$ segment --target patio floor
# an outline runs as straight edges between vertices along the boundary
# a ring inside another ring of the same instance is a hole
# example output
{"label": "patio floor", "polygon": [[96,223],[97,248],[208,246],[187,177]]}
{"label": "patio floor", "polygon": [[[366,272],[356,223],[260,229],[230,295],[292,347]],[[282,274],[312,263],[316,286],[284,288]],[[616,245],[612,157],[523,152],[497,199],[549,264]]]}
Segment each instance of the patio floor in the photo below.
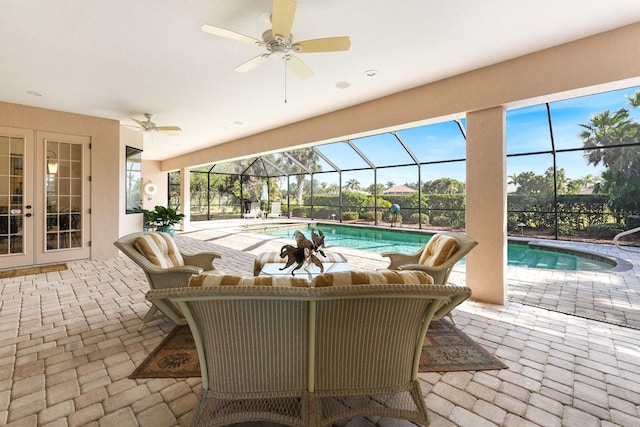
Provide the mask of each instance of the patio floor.
{"label": "patio floor", "polygon": [[[640,420],[640,254],[617,250],[614,246],[556,242],[616,256],[635,265],[627,271],[589,272],[565,272],[509,267],[509,302],[503,307],[467,301],[456,310],[456,322],[462,330],[509,365],[509,369],[494,371],[435,373],[420,374],[433,426],[638,426]],[[122,256],[104,260],[71,262],[68,270],[0,280],[0,424],[11,426],[189,426],[201,389],[200,378],[131,380],[126,378],[173,327],[173,323],[160,315],[139,332],[140,321],[149,307],[143,296],[148,287],[140,268]],[[279,250],[284,241],[267,236],[242,232],[243,221],[193,224],[192,232],[178,234],[175,239],[185,247],[206,247],[220,252],[224,257],[215,264],[225,272],[251,274],[254,255],[269,250]],[[345,249],[341,251],[355,269],[381,268],[387,264],[383,258],[367,252]],[[353,427],[413,425],[399,419],[355,419],[343,424]],[[462,284],[465,278],[463,269],[456,269],[450,281]],[[252,427],[264,424],[248,423]]]}

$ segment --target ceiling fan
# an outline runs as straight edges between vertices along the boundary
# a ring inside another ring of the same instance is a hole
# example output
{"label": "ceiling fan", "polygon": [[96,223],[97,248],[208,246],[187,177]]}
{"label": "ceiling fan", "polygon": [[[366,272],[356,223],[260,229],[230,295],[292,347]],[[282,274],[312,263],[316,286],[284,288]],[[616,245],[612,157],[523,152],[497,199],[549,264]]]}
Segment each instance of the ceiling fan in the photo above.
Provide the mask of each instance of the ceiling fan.
{"label": "ceiling fan", "polygon": [[148,113],[144,113],[147,120],[143,121],[134,118],[130,118],[139,125],[141,131],[148,132],[176,131],[181,131],[182,129],[177,126],[158,126],[153,122],[151,120],[153,114]]}
{"label": "ceiling fan", "polygon": [[201,28],[206,32],[222,37],[255,45],[265,48],[267,52],[247,61],[235,68],[236,72],[247,72],[261,64],[272,56],[278,57],[284,60],[287,67],[301,78],[308,78],[314,73],[305,63],[296,56],[292,55],[292,52],[299,53],[324,52],[347,51],[350,47],[350,38],[346,36],[314,39],[297,42],[294,41],[291,31],[297,4],[296,0],[273,0],[271,17],[272,27],[264,32],[261,40],[236,32],[204,23]]}

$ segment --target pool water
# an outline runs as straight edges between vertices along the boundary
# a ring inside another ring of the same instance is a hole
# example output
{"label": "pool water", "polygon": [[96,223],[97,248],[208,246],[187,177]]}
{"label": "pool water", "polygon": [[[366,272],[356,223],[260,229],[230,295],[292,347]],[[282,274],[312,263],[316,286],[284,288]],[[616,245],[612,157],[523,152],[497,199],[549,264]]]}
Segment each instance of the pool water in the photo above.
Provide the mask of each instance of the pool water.
{"label": "pool water", "polygon": [[[339,246],[370,251],[379,253],[388,252],[414,253],[426,244],[432,235],[427,233],[384,229],[327,224],[318,224],[314,226],[292,225],[266,229],[260,233],[279,237],[293,239],[293,235],[296,230],[301,230],[310,240],[311,236],[311,229],[319,229],[325,234],[325,247]],[[603,270],[612,268],[616,265],[612,261],[589,254],[564,250],[534,248],[525,243],[508,242],[508,265],[533,268],[540,268],[560,270]],[[464,257],[460,262],[464,264]]]}

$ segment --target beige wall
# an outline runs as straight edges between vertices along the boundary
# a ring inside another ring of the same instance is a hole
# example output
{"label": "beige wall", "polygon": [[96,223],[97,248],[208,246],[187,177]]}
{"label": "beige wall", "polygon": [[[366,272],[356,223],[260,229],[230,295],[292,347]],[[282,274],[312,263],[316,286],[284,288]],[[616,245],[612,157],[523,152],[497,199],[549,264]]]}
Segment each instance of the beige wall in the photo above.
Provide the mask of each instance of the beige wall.
{"label": "beige wall", "polygon": [[506,186],[506,115],[503,107],[495,107],[490,109],[468,113],[467,118],[466,218],[466,232],[481,243],[467,257],[466,270],[468,286],[472,288],[474,299],[497,304],[505,303],[507,291],[507,224],[506,215],[507,209]]}
{"label": "beige wall", "polygon": [[91,208],[91,258],[96,259],[112,256],[117,253],[112,242],[118,238],[118,232],[120,221],[120,206],[121,192],[119,186],[114,186],[113,182],[119,182],[120,177],[118,163],[121,158],[119,146],[119,125],[117,121],[39,108],[0,102],[0,125],[4,126],[90,137],[92,146],[91,153],[91,185],[92,189]]}
{"label": "beige wall", "polygon": [[168,187],[167,185],[168,173],[160,170],[161,163],[158,161],[144,160],[144,152],[143,155],[142,169],[143,181],[143,185],[151,182],[157,186],[158,192],[153,196],[148,196],[143,193],[143,199],[142,208],[152,210],[157,205],[161,205],[166,206],[168,202]]}
{"label": "beige wall", "polygon": [[[119,163],[119,188],[123,189],[123,193],[126,187],[125,183],[126,167],[126,146],[143,149],[143,139],[141,134],[127,128],[120,126],[120,148],[119,159],[123,159]],[[125,195],[123,194],[119,197],[120,205],[119,203],[120,221],[119,236],[142,230],[142,214],[126,214],[126,204]]]}

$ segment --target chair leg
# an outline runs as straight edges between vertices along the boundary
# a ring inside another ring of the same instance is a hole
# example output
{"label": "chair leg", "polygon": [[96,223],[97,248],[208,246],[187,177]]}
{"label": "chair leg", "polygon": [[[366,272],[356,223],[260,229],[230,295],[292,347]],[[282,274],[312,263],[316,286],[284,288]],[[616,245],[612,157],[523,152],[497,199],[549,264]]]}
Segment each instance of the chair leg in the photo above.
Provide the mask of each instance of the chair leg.
{"label": "chair leg", "polygon": [[450,319],[452,324],[455,325],[456,325],[455,319],[454,318],[451,312],[450,313],[449,311],[448,316]]}
{"label": "chair leg", "polygon": [[140,332],[145,326],[147,322],[149,322],[158,311],[158,308],[154,305],[153,304],[147,313],[144,317],[142,321],[142,323],[139,329]]}

